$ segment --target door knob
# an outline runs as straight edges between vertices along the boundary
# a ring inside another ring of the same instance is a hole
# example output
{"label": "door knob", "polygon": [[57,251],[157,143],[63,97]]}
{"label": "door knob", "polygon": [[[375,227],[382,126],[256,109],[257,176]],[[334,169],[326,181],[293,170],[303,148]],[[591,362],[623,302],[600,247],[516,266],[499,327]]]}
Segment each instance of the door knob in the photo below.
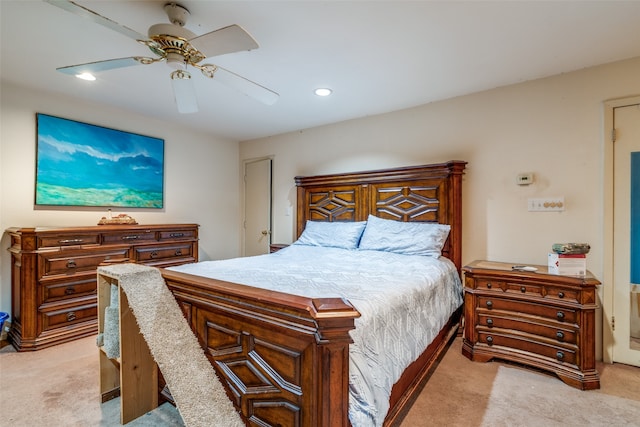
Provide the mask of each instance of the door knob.
{"label": "door knob", "polygon": [[268,235],[269,233],[270,235],[270,231],[266,230],[262,230],[261,233],[264,236]]}

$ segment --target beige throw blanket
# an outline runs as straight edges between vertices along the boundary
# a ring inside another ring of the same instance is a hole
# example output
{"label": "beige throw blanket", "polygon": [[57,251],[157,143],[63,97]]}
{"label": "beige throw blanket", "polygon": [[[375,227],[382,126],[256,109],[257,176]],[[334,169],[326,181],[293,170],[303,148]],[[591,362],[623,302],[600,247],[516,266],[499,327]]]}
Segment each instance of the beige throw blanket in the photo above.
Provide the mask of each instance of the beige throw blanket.
{"label": "beige throw blanket", "polygon": [[187,427],[209,427],[213,426],[232,427],[245,427],[244,423],[234,407],[182,313],[178,304],[166,285],[158,269],[136,264],[117,264],[98,268],[98,274],[104,274],[116,278],[126,295],[130,306],[153,357],[164,377],[178,409]]}

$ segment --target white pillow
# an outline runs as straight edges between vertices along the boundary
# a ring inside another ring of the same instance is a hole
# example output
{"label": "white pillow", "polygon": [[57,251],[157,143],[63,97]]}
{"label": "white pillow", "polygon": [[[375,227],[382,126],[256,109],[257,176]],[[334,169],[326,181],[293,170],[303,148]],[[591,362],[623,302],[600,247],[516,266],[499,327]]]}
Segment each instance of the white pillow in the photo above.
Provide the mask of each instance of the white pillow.
{"label": "white pillow", "polygon": [[366,224],[366,221],[352,222],[335,222],[313,221],[307,221],[303,232],[299,238],[294,244],[315,246],[334,247],[348,249],[357,249],[361,236]]}
{"label": "white pillow", "polygon": [[441,255],[442,249],[450,231],[450,226],[436,223],[420,222],[404,222],[382,219],[370,214],[359,245],[360,250],[371,250],[384,251],[410,255],[423,255],[437,258]]}

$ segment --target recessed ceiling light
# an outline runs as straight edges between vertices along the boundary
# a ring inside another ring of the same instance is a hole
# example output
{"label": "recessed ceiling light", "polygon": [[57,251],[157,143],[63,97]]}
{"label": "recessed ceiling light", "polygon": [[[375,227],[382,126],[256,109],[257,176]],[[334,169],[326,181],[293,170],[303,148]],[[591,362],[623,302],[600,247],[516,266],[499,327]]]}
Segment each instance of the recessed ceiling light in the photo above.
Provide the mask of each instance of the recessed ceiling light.
{"label": "recessed ceiling light", "polygon": [[91,81],[95,81],[96,79],[96,77],[90,73],[88,73],[84,72],[86,73],[76,74],[76,77],[84,80]]}
{"label": "recessed ceiling light", "polygon": [[314,91],[314,93],[318,96],[325,97],[330,95],[332,94],[332,90],[328,88],[319,88]]}

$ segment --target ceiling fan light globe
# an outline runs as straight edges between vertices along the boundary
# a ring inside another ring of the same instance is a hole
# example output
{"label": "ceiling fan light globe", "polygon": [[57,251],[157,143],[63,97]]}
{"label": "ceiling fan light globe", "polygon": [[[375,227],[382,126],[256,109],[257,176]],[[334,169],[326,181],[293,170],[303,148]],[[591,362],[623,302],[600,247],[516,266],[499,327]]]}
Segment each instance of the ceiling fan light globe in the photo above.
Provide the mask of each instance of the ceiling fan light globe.
{"label": "ceiling fan light globe", "polygon": [[186,68],[186,63],[185,58],[181,55],[177,53],[168,53],[166,56],[166,62],[169,67],[176,70],[185,70]]}

